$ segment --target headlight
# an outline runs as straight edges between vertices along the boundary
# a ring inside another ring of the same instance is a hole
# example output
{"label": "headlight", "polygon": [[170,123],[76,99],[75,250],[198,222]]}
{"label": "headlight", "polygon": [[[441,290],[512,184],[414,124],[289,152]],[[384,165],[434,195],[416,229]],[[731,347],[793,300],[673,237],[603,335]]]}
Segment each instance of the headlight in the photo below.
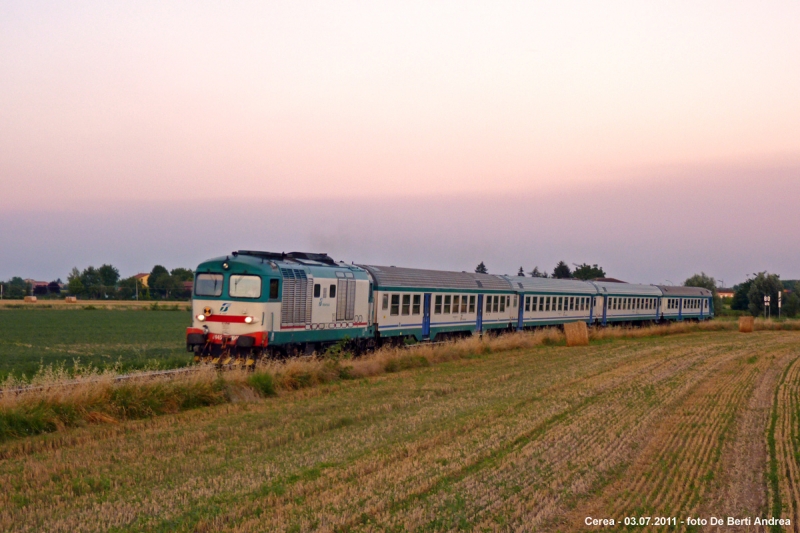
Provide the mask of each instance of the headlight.
{"label": "headlight", "polygon": [[246,316],[248,317],[245,317],[244,322],[248,324],[252,323],[254,319],[250,316]]}
{"label": "headlight", "polygon": [[196,319],[201,322],[205,320],[205,316],[202,314],[200,314],[196,316]]}

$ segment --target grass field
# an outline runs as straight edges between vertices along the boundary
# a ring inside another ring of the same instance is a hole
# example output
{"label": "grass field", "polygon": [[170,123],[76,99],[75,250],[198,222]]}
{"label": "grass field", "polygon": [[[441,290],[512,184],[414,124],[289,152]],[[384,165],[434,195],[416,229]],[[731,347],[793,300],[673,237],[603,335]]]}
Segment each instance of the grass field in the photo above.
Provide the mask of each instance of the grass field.
{"label": "grass field", "polygon": [[569,531],[584,529],[584,517],[665,516],[782,516],[793,519],[789,532],[797,525],[800,475],[800,332],[763,331],[750,334],[722,331],[670,336],[600,340],[587,347],[546,346],[486,354],[363,379],[341,381],[262,400],[253,399],[137,421],[95,425],[0,443],[0,529],[22,531]]}
{"label": "grass field", "polygon": [[172,304],[168,307],[175,311],[150,311],[148,306],[141,309],[85,309],[81,307],[69,309],[16,308],[0,307],[0,381],[10,374],[29,377],[43,365],[65,364],[71,367],[76,359],[83,365],[92,365],[104,368],[120,363],[122,370],[147,368],[170,368],[187,365],[192,359],[185,349],[185,329],[191,322],[190,313],[186,311],[186,304],[176,306]]}

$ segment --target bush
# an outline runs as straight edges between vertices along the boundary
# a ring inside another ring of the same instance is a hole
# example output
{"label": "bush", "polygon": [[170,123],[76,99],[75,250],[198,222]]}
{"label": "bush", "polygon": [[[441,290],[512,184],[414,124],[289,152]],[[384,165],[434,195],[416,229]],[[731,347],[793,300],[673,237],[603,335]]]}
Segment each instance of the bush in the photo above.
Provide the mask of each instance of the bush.
{"label": "bush", "polygon": [[271,374],[263,372],[254,373],[248,377],[247,382],[249,385],[261,395],[266,397],[276,395],[275,380]]}

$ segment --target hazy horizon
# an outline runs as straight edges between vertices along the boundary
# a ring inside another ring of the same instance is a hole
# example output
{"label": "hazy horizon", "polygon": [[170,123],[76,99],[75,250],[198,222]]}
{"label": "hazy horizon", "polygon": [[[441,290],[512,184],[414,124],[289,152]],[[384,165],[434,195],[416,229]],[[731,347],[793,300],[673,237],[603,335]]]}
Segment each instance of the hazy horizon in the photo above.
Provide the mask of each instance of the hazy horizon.
{"label": "hazy horizon", "polygon": [[301,2],[233,2],[222,4],[174,2],[11,2],[0,3],[0,277],[64,278],[71,268],[112,263],[126,276],[160,265],[188,267],[238,248],[325,251],[340,260],[471,271],[482,260],[492,273],[515,274],[519,266],[551,270],[557,261],[599,263],[612,277],[648,283],[679,282],[701,270],[731,285],[765,269],[789,279],[800,278],[797,249],[800,223],[800,4],[796,2],[618,2],[614,4],[513,2],[407,2],[396,4]]}

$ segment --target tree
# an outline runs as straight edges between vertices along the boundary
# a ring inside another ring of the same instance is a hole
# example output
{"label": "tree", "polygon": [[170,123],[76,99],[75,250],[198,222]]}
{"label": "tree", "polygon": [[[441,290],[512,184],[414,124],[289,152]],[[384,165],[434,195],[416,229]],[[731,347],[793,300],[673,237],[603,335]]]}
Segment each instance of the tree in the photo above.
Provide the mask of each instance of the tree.
{"label": "tree", "polygon": [[47,288],[49,293],[58,295],[61,291],[61,287],[59,281],[52,281],[48,284]]}
{"label": "tree", "polygon": [[85,289],[84,285],[82,281],[80,271],[74,266],[70,273],[67,277],[67,288],[69,293],[73,295],[78,296],[83,294]]}
{"label": "tree", "polygon": [[138,293],[140,299],[143,299],[145,291],[141,281],[132,276],[128,278],[123,279],[118,282],[118,297],[121,299],[130,299],[135,298]]}
{"label": "tree", "polygon": [[554,269],[552,277],[558,279],[567,279],[572,278],[572,273],[568,265],[563,261],[559,261],[559,262]]}
{"label": "tree", "polygon": [[170,273],[175,280],[179,282],[192,281],[194,280],[194,273],[191,269],[181,268],[174,268]]}
{"label": "tree", "polygon": [[98,269],[98,273],[104,287],[108,290],[113,290],[117,283],[120,278],[118,269],[108,264],[104,264]]}
{"label": "tree", "polygon": [[517,276],[524,277],[525,277],[525,273],[524,272],[523,267],[520,267],[518,271]]}
{"label": "tree", "polygon": [[783,304],[782,315],[790,318],[794,318],[800,311],[800,296],[795,292],[791,292],[785,299]]}
{"label": "tree", "polygon": [[748,311],[754,316],[759,316],[764,314],[764,296],[771,296],[770,309],[770,314],[777,317],[778,311],[777,304],[778,296],[778,292],[782,291],[783,287],[778,275],[774,274],[769,274],[766,271],[756,274],[748,293],[749,304]]}
{"label": "tree", "polygon": [[587,263],[583,263],[573,271],[572,276],[577,279],[584,280],[589,280],[606,277],[606,274],[602,267],[600,267],[596,264],[590,266]]}
{"label": "tree", "polygon": [[43,296],[47,295],[48,289],[46,285],[36,285],[33,289],[33,294],[37,296]]}
{"label": "tree", "polygon": [[151,295],[165,298],[169,298],[169,292],[174,288],[175,284],[174,280],[165,267],[159,265],[155,265],[151,272],[148,279],[148,288],[150,289]]}
{"label": "tree", "polygon": [[91,298],[99,298],[104,295],[103,282],[99,272],[95,267],[90,266],[85,268],[80,275],[80,279],[83,285],[85,293]]}
{"label": "tree", "polygon": [[4,298],[15,299],[22,299],[26,294],[27,285],[21,277],[13,277],[5,284],[4,293]]}
{"label": "tree", "polygon": [[749,306],[749,292],[753,282],[749,277],[745,282],[734,286],[734,295],[732,299],[731,306],[731,310],[747,311]]}
{"label": "tree", "polygon": [[706,275],[703,271],[699,274],[696,274],[685,280],[683,284],[686,287],[696,287],[708,289],[712,292],[713,302],[714,308],[717,313],[722,310],[722,301],[717,292],[717,283],[714,277]]}
{"label": "tree", "polygon": [[537,265],[530,273],[531,277],[538,278],[547,278],[549,277],[548,273],[544,272],[542,272],[538,269]]}
{"label": "tree", "polygon": [[481,261],[477,267],[475,268],[475,272],[478,273],[487,274],[488,270],[484,263],[484,262]]}

